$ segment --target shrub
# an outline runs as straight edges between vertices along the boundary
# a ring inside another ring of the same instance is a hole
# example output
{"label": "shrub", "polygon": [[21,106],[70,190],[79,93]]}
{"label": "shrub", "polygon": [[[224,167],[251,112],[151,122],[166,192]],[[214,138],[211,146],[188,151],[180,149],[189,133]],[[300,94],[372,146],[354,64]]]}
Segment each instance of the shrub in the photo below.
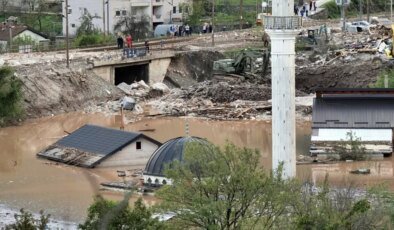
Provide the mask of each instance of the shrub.
{"label": "shrub", "polygon": [[44,211],[40,211],[40,217],[39,219],[35,219],[31,213],[24,210],[25,209],[20,209],[20,214],[16,214],[14,215],[15,221],[15,223],[6,226],[5,229],[8,230],[44,230],[49,228],[47,226],[49,222],[50,215],[44,215]]}
{"label": "shrub", "polygon": [[385,78],[387,75],[388,83],[388,88],[394,88],[394,70],[390,69],[391,70],[385,70],[381,72],[378,76],[377,82],[373,85],[372,86],[372,87],[383,88],[385,87]]}
{"label": "shrub", "polygon": [[23,114],[23,110],[20,104],[22,98],[21,85],[21,81],[14,76],[14,71],[9,67],[0,68],[0,125],[2,125],[6,122],[18,118]]}
{"label": "shrub", "polygon": [[337,154],[340,156],[340,160],[355,160],[357,161],[366,159],[366,150],[364,146],[362,145],[361,140],[360,138],[356,137],[354,133],[350,132],[347,133],[347,138],[349,138],[345,141],[342,141],[336,144],[331,151],[332,154]]}

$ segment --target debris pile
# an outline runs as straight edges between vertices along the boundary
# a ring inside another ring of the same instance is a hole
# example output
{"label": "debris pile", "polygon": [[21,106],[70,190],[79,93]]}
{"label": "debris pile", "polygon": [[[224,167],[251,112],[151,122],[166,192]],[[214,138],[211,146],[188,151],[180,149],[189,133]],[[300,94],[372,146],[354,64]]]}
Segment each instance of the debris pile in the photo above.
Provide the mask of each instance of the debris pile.
{"label": "debris pile", "polygon": [[[259,119],[263,119],[271,114],[271,104],[269,100],[271,97],[271,90],[269,86],[265,85],[258,85],[248,82],[244,82],[237,84],[232,84],[225,82],[214,83],[214,82],[207,81],[198,84],[192,87],[181,89],[173,89],[169,94],[157,99],[150,101],[146,105],[147,116],[154,116],[162,115],[173,116],[181,116],[185,115],[194,116],[200,116],[217,120]],[[304,96],[304,93],[297,91],[297,96]],[[308,110],[303,109],[304,112]]]}

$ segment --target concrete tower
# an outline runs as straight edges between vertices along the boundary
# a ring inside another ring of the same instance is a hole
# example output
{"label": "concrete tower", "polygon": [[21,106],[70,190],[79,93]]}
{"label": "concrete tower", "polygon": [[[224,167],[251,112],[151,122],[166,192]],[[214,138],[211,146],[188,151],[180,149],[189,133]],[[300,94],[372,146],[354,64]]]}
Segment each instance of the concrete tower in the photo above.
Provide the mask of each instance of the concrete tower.
{"label": "concrete tower", "polygon": [[280,163],[284,162],[283,175],[286,178],[295,177],[296,173],[296,145],[295,141],[296,133],[295,108],[295,38],[302,24],[302,20],[299,16],[294,16],[294,0],[272,0],[272,16],[268,16],[264,17],[264,24],[266,31],[270,35],[271,43],[271,56],[272,76],[271,80],[272,88],[272,151],[273,169],[277,169]]}

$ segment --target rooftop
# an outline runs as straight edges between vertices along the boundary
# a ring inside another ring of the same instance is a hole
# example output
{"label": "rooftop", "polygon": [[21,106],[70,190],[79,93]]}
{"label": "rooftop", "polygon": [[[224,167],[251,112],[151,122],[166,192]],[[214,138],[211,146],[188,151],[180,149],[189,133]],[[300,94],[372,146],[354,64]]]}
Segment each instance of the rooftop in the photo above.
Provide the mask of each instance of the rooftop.
{"label": "rooftop", "polygon": [[52,160],[56,160],[65,163],[74,164],[87,167],[93,167],[106,158],[122,149],[134,141],[138,138],[142,137],[158,145],[161,145],[161,143],[140,133],[129,132],[107,128],[88,124],[88,125],[83,126],[66,137],[61,139],[53,145],[38,154],[38,155]]}

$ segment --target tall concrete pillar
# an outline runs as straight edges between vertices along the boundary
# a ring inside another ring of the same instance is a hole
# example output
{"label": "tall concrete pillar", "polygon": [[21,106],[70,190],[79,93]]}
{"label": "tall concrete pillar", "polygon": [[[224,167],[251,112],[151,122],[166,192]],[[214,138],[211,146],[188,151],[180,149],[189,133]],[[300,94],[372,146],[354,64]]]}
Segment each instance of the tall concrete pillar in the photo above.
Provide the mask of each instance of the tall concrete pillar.
{"label": "tall concrete pillar", "polygon": [[271,57],[272,77],[271,77],[272,91],[272,161],[273,169],[277,169],[280,164],[283,163],[283,176],[287,178],[296,177],[296,143],[295,139],[296,135],[295,104],[295,38],[302,24],[302,19],[293,13],[294,5],[294,0],[272,0],[272,16],[268,16],[264,17],[264,24],[266,31],[270,36],[271,42]]}

